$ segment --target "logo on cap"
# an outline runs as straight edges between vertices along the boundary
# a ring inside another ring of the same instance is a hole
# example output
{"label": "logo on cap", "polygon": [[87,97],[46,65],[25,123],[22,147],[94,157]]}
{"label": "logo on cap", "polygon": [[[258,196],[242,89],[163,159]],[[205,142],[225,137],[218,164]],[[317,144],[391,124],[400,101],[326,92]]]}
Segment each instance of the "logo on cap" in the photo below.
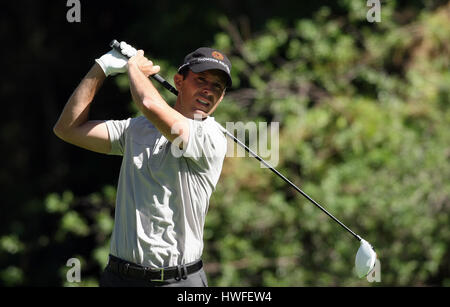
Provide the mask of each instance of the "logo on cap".
{"label": "logo on cap", "polygon": [[212,53],[212,57],[216,58],[214,59],[223,60],[224,58],[224,57],[221,53],[217,51],[213,51]]}

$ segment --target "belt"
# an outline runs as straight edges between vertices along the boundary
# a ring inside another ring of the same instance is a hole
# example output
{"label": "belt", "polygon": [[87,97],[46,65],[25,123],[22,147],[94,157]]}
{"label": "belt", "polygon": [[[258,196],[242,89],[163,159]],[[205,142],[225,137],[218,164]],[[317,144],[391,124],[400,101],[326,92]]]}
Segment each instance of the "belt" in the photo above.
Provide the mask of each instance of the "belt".
{"label": "belt", "polygon": [[201,259],[194,262],[188,264],[170,267],[162,268],[151,268],[138,265],[121,259],[111,255],[109,255],[109,261],[107,267],[113,272],[117,273],[121,275],[154,282],[162,282],[170,279],[174,279],[178,281],[182,279],[187,279],[188,275],[192,274],[200,270],[204,266]]}

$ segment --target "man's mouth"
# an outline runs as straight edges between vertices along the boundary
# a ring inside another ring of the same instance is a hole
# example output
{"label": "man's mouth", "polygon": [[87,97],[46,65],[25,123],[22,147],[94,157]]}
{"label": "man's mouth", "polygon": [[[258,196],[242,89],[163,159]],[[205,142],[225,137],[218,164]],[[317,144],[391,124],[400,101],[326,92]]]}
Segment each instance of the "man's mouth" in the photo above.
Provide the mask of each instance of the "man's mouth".
{"label": "man's mouth", "polygon": [[202,105],[206,107],[209,107],[210,104],[211,103],[203,99],[197,99],[196,101],[200,103]]}

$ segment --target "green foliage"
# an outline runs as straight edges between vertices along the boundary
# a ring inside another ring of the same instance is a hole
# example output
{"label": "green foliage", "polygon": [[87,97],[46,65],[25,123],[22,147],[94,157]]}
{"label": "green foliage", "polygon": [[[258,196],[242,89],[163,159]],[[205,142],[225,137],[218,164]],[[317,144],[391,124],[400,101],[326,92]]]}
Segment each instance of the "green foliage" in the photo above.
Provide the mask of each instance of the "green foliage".
{"label": "green foliage", "polygon": [[[327,17],[330,11],[322,10],[313,19],[300,19],[292,29],[280,26],[277,21],[268,22],[266,31],[245,42],[232,60],[239,85],[249,83],[249,89],[239,87],[229,94],[217,117],[231,121],[263,118],[281,121],[279,170],[335,215],[374,245],[381,264],[381,285],[411,286],[448,284],[450,230],[448,226],[450,185],[448,180],[450,176],[449,65],[449,58],[442,53],[449,48],[450,31],[446,25],[449,7],[433,12],[423,12],[412,24],[398,25],[393,18],[392,5],[383,8],[383,21],[379,31],[376,26],[356,28],[354,24],[362,21],[364,8],[355,8],[356,1],[348,1],[349,19],[344,21]],[[266,170],[262,173],[256,161],[231,159],[225,161],[223,174],[212,200],[206,227],[209,237],[205,247],[208,260],[218,262],[211,267],[213,285],[316,286],[340,286],[371,285],[365,280],[359,280],[352,272],[354,258],[359,245],[323,214]],[[238,118],[230,105],[242,105]],[[258,89],[252,97],[247,98],[250,88]],[[218,45],[227,40],[220,34]]]}
{"label": "green foliage", "polygon": [[[33,268],[26,271],[16,265],[11,265],[0,270],[0,279],[5,286],[13,286],[27,283],[47,285],[38,279],[33,282],[35,276],[39,276],[39,270],[53,267],[59,272],[58,279],[60,285],[69,286],[98,286],[98,276],[106,265],[109,251],[109,239],[113,226],[113,211],[117,188],[107,185],[99,192],[92,193],[83,197],[75,196],[71,191],[65,191],[60,194],[51,192],[45,199],[42,205],[48,218],[52,218],[53,223],[46,225],[38,224],[39,231],[36,235],[35,242],[30,242],[29,238],[22,238],[18,235],[14,234],[0,237],[0,258],[10,255],[17,259],[24,258],[37,250],[65,250],[64,257],[56,259],[52,257],[39,260],[39,265],[32,266]],[[70,267],[65,266],[69,258],[78,258],[81,262],[81,283],[71,283],[67,281],[66,274]],[[91,250],[85,247],[80,250],[71,251],[73,246],[82,246],[91,240],[95,247]],[[45,233],[44,228],[50,229],[49,233]],[[34,224],[29,227],[36,227]]]}
{"label": "green foliage", "polygon": [[7,235],[0,238],[0,246],[1,250],[2,250],[9,253],[10,254],[15,254],[19,253],[23,251],[24,247],[23,243],[21,242],[20,241],[16,235]]}
{"label": "green foliage", "polygon": [[24,279],[23,274],[24,276],[23,270],[15,266],[10,266],[4,269],[3,269],[0,275],[0,279],[5,286],[15,286],[20,285],[23,281]]}

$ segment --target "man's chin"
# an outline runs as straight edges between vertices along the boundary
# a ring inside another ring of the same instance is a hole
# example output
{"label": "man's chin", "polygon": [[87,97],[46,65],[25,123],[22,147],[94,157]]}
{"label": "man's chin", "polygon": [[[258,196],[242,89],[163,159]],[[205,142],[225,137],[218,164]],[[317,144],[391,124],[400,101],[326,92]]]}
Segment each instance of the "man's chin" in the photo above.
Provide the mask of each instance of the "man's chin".
{"label": "man's chin", "polygon": [[209,115],[205,112],[201,110],[195,110],[192,115],[192,118],[195,119],[202,119],[208,116]]}

